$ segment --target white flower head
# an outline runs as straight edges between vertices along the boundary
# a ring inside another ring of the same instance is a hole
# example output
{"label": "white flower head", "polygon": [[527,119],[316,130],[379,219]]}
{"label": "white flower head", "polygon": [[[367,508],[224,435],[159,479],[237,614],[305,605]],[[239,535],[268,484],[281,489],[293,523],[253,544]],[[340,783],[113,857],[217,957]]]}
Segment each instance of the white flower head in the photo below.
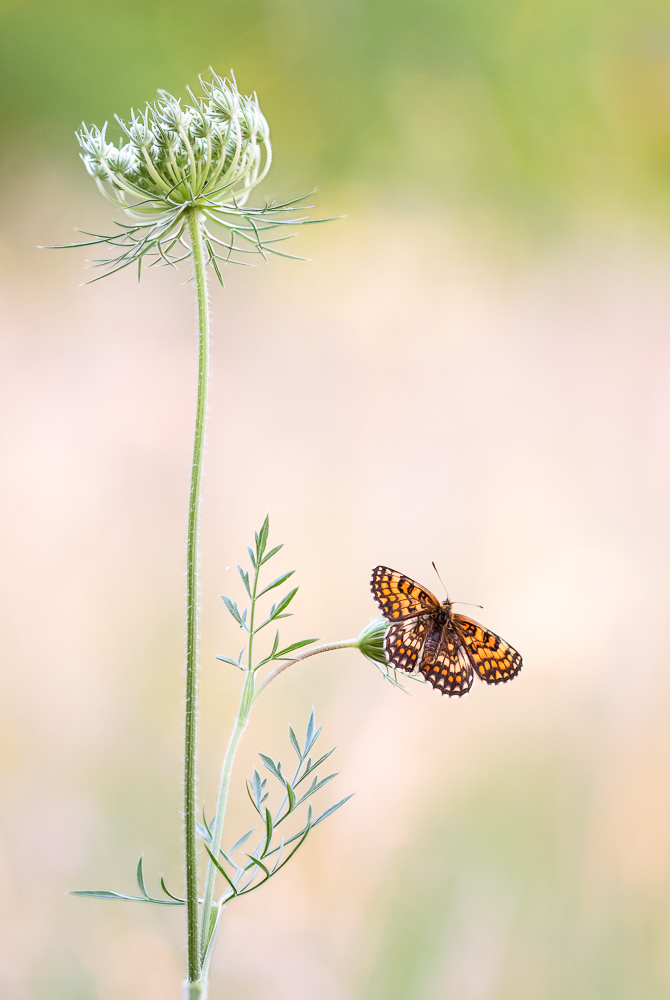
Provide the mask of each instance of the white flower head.
{"label": "white flower head", "polygon": [[[102,194],[132,221],[120,226],[121,232],[112,236],[98,236],[83,245],[106,243],[122,250],[117,256],[92,263],[107,266],[106,275],[131,264],[176,263],[191,255],[191,247],[185,236],[190,212],[200,214],[208,259],[222,282],[219,262],[244,263],[244,255],[272,253],[292,257],[275,246],[293,234],[266,237],[267,230],[304,223],[307,219],[287,216],[301,199],[283,204],[267,203],[259,208],[246,206],[251,191],[266,177],[272,161],[269,127],[255,96],[241,95],[232,73],[229,81],[212,72],[211,80],[200,80],[204,97],[188,91],[191,105],[161,89],[157,100],[142,110],[131,109],[129,121],[116,116],[122,135],[117,145],[107,139],[107,123],[101,128],[83,125],[77,134],[83,162]],[[220,238],[211,230],[217,226],[225,228]]]}

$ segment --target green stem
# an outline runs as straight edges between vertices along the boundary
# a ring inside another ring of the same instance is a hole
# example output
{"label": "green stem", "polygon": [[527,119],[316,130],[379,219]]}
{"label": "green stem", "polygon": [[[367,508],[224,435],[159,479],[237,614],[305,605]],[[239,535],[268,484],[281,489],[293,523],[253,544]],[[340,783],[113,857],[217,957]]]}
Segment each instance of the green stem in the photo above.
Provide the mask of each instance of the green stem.
{"label": "green stem", "polygon": [[[230,782],[234,760],[241,738],[247,726],[254,699],[254,671],[247,671],[245,682],[241,693],[238,711],[223,761],[215,815],[211,831],[211,839],[210,850],[214,856],[218,857],[221,845]],[[205,959],[207,951],[211,954],[209,930],[210,926],[217,870],[210,859],[207,869],[203,902],[201,928],[201,961]]]}
{"label": "green stem", "polygon": [[185,855],[188,947],[188,981],[196,985],[201,975],[201,962],[198,944],[198,853],[196,835],[196,784],[198,701],[198,542],[202,471],[209,372],[209,320],[207,286],[200,213],[192,209],[188,214],[195,277],[199,338],[199,357],[197,399],[189,503],[187,542],[186,674],[184,794]]}
{"label": "green stem", "polygon": [[349,639],[334,643],[329,643],[314,647],[303,653],[302,653],[291,659],[281,663],[266,675],[264,679],[257,686],[254,697],[257,698],[268,684],[283,671],[293,664],[314,655],[328,651],[347,648],[356,648],[358,645],[358,639]]}

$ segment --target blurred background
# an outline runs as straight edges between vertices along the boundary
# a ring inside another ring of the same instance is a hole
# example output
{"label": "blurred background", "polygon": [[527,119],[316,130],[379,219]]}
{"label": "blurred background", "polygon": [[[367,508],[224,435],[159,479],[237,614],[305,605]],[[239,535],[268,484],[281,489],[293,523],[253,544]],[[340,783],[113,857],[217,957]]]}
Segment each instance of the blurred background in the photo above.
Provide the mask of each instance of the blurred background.
{"label": "blurred background", "polygon": [[196,365],[194,309],[188,271],[122,275],[82,288],[86,252],[35,249],[77,238],[73,228],[108,232],[113,215],[80,164],[74,129],[141,105],[161,87],[181,95],[210,65],[223,74],[234,68],[242,92],[255,92],[270,123],[276,160],[262,194],[290,197],[317,188],[315,214],[347,217],[300,233],[291,249],[313,260],[226,270],[226,289],[213,288],[213,374],[202,536],[202,797],[211,807],[241,678],[213,654],[237,654],[239,635],[218,594],[242,598],[234,565],[269,509],[272,543],[286,542],[275,569],[297,568],[298,596],[281,638],[354,636],[375,612],[368,586],[370,567],[385,562],[443,594],[429,564],[435,560],[452,597],[485,605],[473,614],[523,652],[525,669],[509,686],[475,688],[462,702],[413,684],[411,698],[391,688],[357,652],[336,652],[289,669],[261,699],[237,761],[227,842],[250,826],[243,780],[263,753],[288,758],[288,723],[303,731],[313,704],[341,776],[321,793],[324,805],[356,792],[271,885],[225,911],[210,997],[261,1000],[653,1000],[670,997],[670,689],[668,681],[670,348],[670,9],[662,0],[416,0],[134,1],[6,0],[0,4],[0,390],[3,490],[0,522],[3,659],[1,708],[0,994],[9,1000],[179,1000],[185,963],[183,910],[68,897],[70,887],[134,891],[134,867],[143,852],[150,890],[162,875],[180,892],[184,542]]}

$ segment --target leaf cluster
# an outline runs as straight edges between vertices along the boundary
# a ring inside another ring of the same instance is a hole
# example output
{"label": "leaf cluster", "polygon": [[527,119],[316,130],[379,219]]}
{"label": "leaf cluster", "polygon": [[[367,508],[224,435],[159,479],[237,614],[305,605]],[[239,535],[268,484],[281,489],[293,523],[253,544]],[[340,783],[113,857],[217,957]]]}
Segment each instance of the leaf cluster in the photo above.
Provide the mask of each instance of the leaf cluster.
{"label": "leaf cluster", "polygon": [[[269,515],[264,521],[259,532],[255,532],[254,548],[247,546],[250,567],[247,571],[237,562],[237,568],[250,604],[240,608],[237,602],[226,595],[221,595],[227,609],[237,624],[248,636],[248,643],[240,650],[236,659],[220,653],[215,658],[234,666],[255,671],[274,662],[290,659],[290,654],[318,640],[314,638],[302,639],[280,648],[280,633],[277,627],[269,652],[254,664],[252,659],[253,639],[267,626],[293,614],[287,610],[298,592],[298,587],[290,588],[281,598],[275,599],[258,624],[257,605],[259,600],[287,583],[295,571],[284,572],[262,587],[260,581],[261,569],[282,549],[283,543],[268,550]],[[242,661],[243,655],[249,650],[246,667]]]}
{"label": "leaf cluster", "polygon": [[[321,726],[317,730],[313,709],[306,728],[305,737],[301,747],[293,728],[289,726],[289,739],[297,757],[297,765],[290,779],[284,772],[281,761],[275,761],[267,754],[259,753],[263,766],[274,780],[281,796],[280,803],[273,811],[269,804],[270,790],[267,777],[262,777],[257,768],[247,782],[248,795],[254,809],[261,821],[261,832],[252,850],[239,853],[259,827],[253,827],[240,836],[227,851],[220,849],[218,858],[214,856],[211,847],[211,829],[204,816],[198,828],[208,854],[227,884],[227,889],[219,901],[220,906],[239,896],[245,895],[264,884],[286,865],[304,843],[311,830],[341,807],[352,795],[347,796],[315,817],[310,799],[337,775],[336,771],[320,779],[316,770],[334,753],[335,747],[313,760],[312,750],[321,732]],[[285,833],[283,825],[287,819],[294,818],[301,806],[306,806],[306,813],[298,828]]]}

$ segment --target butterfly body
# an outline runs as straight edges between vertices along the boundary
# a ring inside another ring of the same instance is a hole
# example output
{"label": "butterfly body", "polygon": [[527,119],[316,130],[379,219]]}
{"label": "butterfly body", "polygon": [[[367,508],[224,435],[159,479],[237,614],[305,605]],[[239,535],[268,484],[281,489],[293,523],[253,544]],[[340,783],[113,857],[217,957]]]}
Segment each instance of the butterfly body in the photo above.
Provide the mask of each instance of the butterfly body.
{"label": "butterfly body", "polygon": [[522,660],[520,654],[499,637],[471,619],[454,612],[450,600],[440,603],[434,595],[406,576],[385,566],[376,566],[372,573],[371,588],[374,598],[383,614],[392,624],[386,635],[385,650],[390,664],[408,672],[418,672],[444,694],[461,697],[471,689],[475,673],[489,684],[503,683],[513,678],[521,670]]}

